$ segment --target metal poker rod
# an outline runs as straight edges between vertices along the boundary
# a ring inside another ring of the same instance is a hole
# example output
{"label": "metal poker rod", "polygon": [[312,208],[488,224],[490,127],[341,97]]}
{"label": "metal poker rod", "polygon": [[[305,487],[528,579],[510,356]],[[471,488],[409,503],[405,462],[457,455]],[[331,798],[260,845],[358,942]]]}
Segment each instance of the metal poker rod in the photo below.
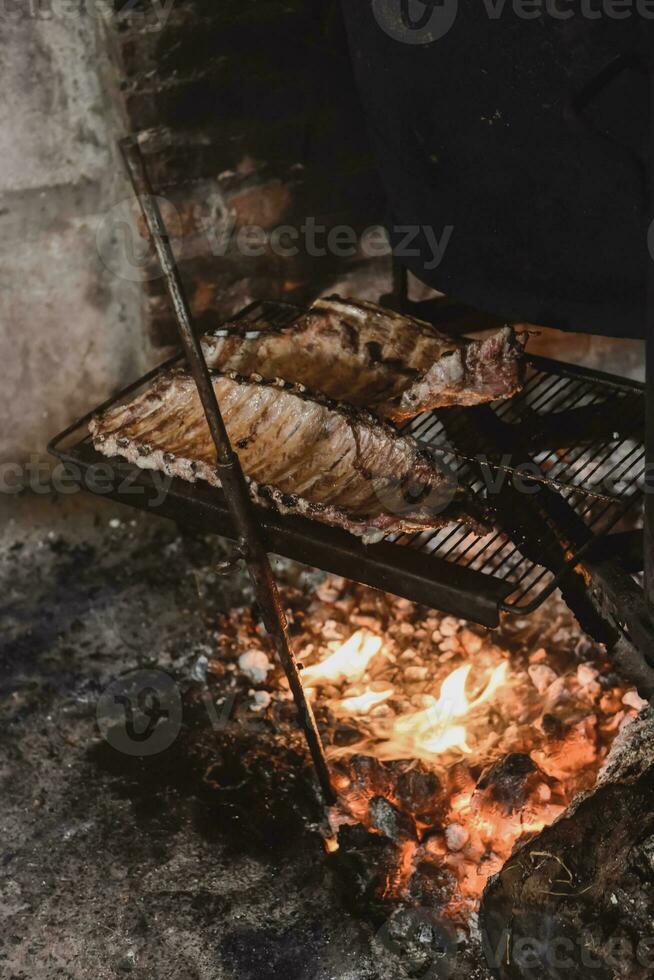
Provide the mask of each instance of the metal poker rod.
{"label": "metal poker rod", "polygon": [[163,272],[189,366],[193,374],[216,449],[218,473],[238,536],[240,549],[249,571],[266,629],[273,641],[286,674],[325,800],[330,805],[336,800],[323,747],[311,706],[306,697],[297,663],[290,645],[287,622],[269,560],[251,503],[246,482],[237,455],[233,452],[201,346],[193,329],[190,309],[170,243],[170,239],[151,185],[144,158],[136,138],[131,136],[120,141],[120,148],[152,242]]}

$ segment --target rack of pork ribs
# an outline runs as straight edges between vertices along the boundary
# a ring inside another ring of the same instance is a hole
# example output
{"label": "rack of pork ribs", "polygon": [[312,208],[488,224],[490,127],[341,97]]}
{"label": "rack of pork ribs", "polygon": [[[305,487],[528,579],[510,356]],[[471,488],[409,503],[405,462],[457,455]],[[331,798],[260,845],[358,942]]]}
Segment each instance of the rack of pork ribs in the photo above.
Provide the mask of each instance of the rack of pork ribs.
{"label": "rack of pork ribs", "polygon": [[[635,537],[642,511],[644,387],[637,383],[524,353],[525,336],[506,326],[470,340],[375,306],[332,298],[318,301],[307,311],[281,302],[256,302],[203,337],[203,349],[234,449],[238,452],[269,550],[489,626],[496,625],[502,612],[523,614],[536,608],[584,557]],[[57,437],[50,446],[80,485],[120,501],[232,539],[235,535],[213,462],[213,448],[193,379],[179,354],[117,394]]]}

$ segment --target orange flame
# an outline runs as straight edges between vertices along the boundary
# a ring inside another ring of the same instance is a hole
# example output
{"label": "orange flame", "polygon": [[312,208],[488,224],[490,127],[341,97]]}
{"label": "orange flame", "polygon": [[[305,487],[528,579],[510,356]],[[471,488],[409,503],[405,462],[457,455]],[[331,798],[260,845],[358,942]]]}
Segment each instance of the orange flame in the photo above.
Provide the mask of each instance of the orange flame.
{"label": "orange flame", "polygon": [[366,715],[371,709],[371,708],[382,703],[394,694],[394,689],[390,688],[382,691],[376,691],[369,689],[361,695],[357,696],[348,697],[334,703],[335,710],[346,715]]}
{"label": "orange flame", "polygon": [[305,668],[302,673],[302,680],[309,686],[324,684],[336,684],[345,680],[353,682],[360,679],[364,674],[373,657],[379,652],[382,644],[381,638],[364,630],[359,630],[350,639],[339,647],[334,653],[321,663]]}
{"label": "orange flame", "polygon": [[456,750],[465,753],[470,753],[465,725],[452,723],[465,717],[468,713],[490,700],[499,687],[507,681],[507,664],[503,663],[494,670],[484,691],[471,702],[466,693],[466,683],[471,670],[469,665],[457,669],[442,682],[439,698],[431,697],[432,702],[427,708],[401,716],[395,721],[389,736],[379,747],[377,754],[379,758],[389,760],[393,759],[414,758],[430,761],[447,751]]}

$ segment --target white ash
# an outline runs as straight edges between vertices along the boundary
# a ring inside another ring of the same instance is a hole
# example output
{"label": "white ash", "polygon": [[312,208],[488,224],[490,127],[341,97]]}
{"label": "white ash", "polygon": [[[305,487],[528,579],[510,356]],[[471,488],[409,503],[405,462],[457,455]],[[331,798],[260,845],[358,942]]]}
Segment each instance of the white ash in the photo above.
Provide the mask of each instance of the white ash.
{"label": "white ash", "polygon": [[530,677],[539,694],[544,694],[548,689],[557,679],[557,675],[549,666],[539,664],[529,666],[528,671]]}
{"label": "white ash", "polygon": [[243,654],[239,657],[238,664],[241,671],[245,674],[256,684],[265,683],[268,673],[274,668],[264,651],[252,649]]}
{"label": "white ash", "polygon": [[577,678],[580,685],[582,687],[593,684],[596,682],[599,676],[599,671],[595,668],[593,664],[584,663],[579,665],[577,672]]}
{"label": "white ash", "polygon": [[272,697],[270,693],[266,691],[255,691],[253,694],[253,698],[251,704],[251,710],[257,712],[263,711],[268,708],[272,701]]}
{"label": "white ash", "polygon": [[478,653],[482,649],[484,642],[482,638],[471,630],[469,629],[464,629],[460,635],[460,642],[463,647],[465,652],[471,655]]}
{"label": "white ash", "polygon": [[563,701],[567,700],[569,696],[566,687],[566,682],[564,677],[560,677],[551,683],[546,692],[544,706],[545,710],[550,711]]}
{"label": "white ash", "polygon": [[447,846],[450,851],[455,852],[462,850],[468,842],[470,838],[469,832],[461,824],[453,823],[445,828],[445,837]]}
{"label": "white ash", "polygon": [[454,618],[448,616],[441,621],[439,629],[442,636],[447,637],[453,636],[458,632],[462,622]]}
{"label": "white ash", "polygon": [[206,683],[209,664],[208,656],[202,655],[197,658],[191,669],[190,675],[193,680],[202,683]]}
{"label": "white ash", "polygon": [[461,647],[460,643],[456,637],[452,636],[448,636],[439,643],[439,649],[444,652],[460,652]]}
{"label": "white ash", "polygon": [[636,690],[632,690],[625,693],[622,699],[622,703],[640,712],[641,711],[648,707],[648,702],[639,696]]}

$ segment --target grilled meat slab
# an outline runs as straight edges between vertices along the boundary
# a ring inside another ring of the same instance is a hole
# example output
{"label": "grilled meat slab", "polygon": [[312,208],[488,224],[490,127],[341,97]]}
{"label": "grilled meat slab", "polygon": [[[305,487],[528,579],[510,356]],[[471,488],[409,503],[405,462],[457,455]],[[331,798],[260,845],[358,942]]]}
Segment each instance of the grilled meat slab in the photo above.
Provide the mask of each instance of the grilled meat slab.
{"label": "grilled meat slab", "polygon": [[[232,444],[237,451],[254,500],[283,512],[301,514],[345,529],[371,543],[393,532],[433,528],[457,519],[478,526],[470,513],[476,508],[452,476],[413,440],[403,436],[368,412],[310,395],[304,388],[280,381],[269,382],[213,373],[213,383]],[[166,372],[146,392],[95,417],[89,425],[95,448],[106,455],[123,457],[143,468],[156,469],[195,483],[198,478],[219,486],[215,462],[215,450],[194,381],[186,369],[178,368]]]}
{"label": "grilled meat slab", "polygon": [[336,399],[372,409],[378,416],[398,421],[435,408],[456,405],[474,405],[512,396],[524,383],[524,339],[507,326],[484,340],[451,338],[422,321],[406,317],[370,303],[333,299],[319,300],[287,329],[254,338],[205,336],[202,346],[211,368],[281,378],[321,391]]}

